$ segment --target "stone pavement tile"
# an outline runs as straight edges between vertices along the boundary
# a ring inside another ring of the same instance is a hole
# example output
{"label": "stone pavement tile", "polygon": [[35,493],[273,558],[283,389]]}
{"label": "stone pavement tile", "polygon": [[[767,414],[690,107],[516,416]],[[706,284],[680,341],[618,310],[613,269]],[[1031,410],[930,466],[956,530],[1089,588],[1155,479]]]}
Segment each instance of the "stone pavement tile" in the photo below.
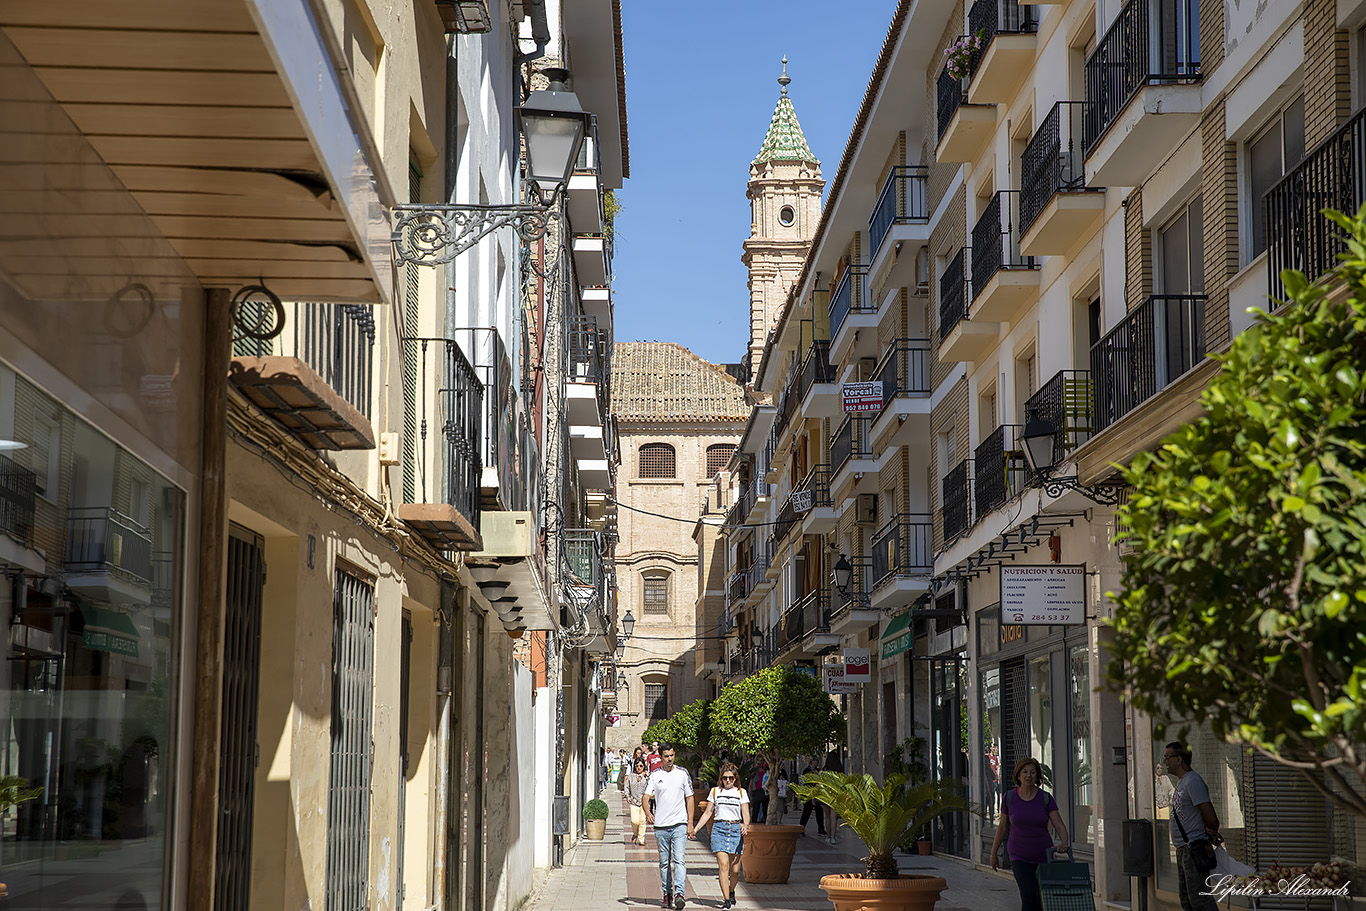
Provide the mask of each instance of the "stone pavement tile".
{"label": "stone pavement tile", "polygon": [[[529,911],[623,911],[628,908],[658,907],[661,895],[656,843],[652,832],[648,832],[644,848],[630,844],[629,813],[615,791],[603,796],[613,810],[603,842],[581,841],[567,853],[563,867],[549,871],[527,907]],[[737,884],[737,911],[828,911],[832,907],[818,883],[821,876],[831,873],[854,873],[863,871],[864,846],[845,828],[840,829],[836,846],[814,835],[799,839],[788,884]],[[902,873],[925,873],[944,877],[949,884],[937,906],[937,911],[1017,911],[1019,901],[1013,880],[955,859],[937,856],[897,855]],[[690,839],[687,846],[688,881],[685,895],[689,909],[716,909],[722,902],[716,860],[704,839]]]}

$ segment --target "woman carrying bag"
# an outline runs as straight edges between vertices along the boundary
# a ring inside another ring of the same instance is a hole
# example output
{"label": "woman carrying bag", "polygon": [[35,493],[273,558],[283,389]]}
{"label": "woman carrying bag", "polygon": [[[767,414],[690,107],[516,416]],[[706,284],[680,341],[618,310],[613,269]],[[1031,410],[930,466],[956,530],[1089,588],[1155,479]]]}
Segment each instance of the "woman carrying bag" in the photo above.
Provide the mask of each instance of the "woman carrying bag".
{"label": "woman carrying bag", "polygon": [[727,761],[721,767],[718,784],[709,792],[707,808],[695,827],[700,840],[702,828],[714,814],[716,819],[712,826],[710,844],[718,862],[718,875],[723,896],[722,911],[728,911],[735,905],[735,888],[741,873],[741,856],[743,849],[743,836],[748,833],[750,820],[749,795],[738,778],[738,767]]}
{"label": "woman carrying bag", "polygon": [[625,778],[625,792],[627,797],[632,827],[632,839],[635,844],[644,846],[645,842],[646,819],[643,804],[644,794],[649,778],[646,761],[638,756],[634,761],[633,771]]}
{"label": "woman carrying bag", "polygon": [[996,871],[1002,842],[1006,842],[1010,863],[1020,894],[1022,911],[1043,911],[1037,872],[1038,866],[1048,861],[1047,853],[1052,844],[1047,828],[1051,825],[1059,837],[1056,853],[1066,853],[1071,845],[1055,799],[1039,787],[1042,777],[1042,769],[1038,760],[1025,756],[1016,763],[1013,777],[1017,787],[1004,794],[999,822],[991,850],[991,868]]}

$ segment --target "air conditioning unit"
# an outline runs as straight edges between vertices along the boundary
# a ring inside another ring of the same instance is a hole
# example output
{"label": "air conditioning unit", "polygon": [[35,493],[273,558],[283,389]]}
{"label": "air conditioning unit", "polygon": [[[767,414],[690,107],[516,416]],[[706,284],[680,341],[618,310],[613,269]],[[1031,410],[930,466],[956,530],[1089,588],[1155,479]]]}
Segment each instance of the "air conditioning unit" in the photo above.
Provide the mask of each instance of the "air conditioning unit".
{"label": "air conditioning unit", "polygon": [[876,521],[876,494],[872,493],[857,494],[855,509],[855,523],[862,525],[873,525]]}
{"label": "air conditioning unit", "polygon": [[876,359],[869,357],[859,358],[858,365],[858,376],[861,381],[872,380],[876,367]]}

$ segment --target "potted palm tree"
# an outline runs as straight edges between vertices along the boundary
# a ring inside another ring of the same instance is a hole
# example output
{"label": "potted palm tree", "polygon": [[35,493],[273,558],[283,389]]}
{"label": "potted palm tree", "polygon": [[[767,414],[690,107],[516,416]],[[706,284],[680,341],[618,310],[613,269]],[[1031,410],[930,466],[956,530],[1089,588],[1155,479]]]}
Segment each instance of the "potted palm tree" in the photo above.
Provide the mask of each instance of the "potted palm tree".
{"label": "potted palm tree", "polygon": [[832,808],[869,850],[864,874],[834,874],[823,876],[819,884],[839,911],[930,911],[947,885],[942,877],[900,873],[894,851],[909,832],[918,831],[935,818],[967,807],[959,783],[948,781],[931,781],[908,787],[904,775],[890,774],[880,786],[872,776],[818,771],[807,775],[793,789],[803,800],[814,799]]}
{"label": "potted palm tree", "polygon": [[[787,666],[774,666],[723,687],[711,710],[712,745],[741,751],[766,762],[775,772],[782,761],[822,751],[827,744],[842,741],[846,726],[833,700],[822,690],[816,679]],[[747,883],[787,883],[801,825],[782,825],[777,796],[778,783],[776,773],[768,781],[770,825],[752,825],[744,841],[743,864]]]}

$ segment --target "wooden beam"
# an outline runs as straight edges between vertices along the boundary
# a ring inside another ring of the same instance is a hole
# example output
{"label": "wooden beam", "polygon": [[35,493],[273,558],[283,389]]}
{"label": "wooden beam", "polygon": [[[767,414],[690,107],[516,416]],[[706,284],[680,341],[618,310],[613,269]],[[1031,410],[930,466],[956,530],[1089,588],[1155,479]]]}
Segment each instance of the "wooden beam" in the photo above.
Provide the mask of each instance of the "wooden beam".
{"label": "wooden beam", "polygon": [[31,0],[0,0],[0,26],[47,26],[62,27],[74,22],[88,28],[168,30],[181,31],[256,33],[246,2],[225,3],[220,0],[126,0],[117,4],[104,0],[64,0],[60,3],[38,2]]}
{"label": "wooden beam", "polygon": [[209,106],[235,106],[288,107],[292,103],[279,76],[275,73],[262,73],[179,71],[128,70],[70,67],[35,67],[38,76],[55,98],[64,103],[131,103]]}
{"label": "wooden beam", "polygon": [[306,134],[293,109],[286,107],[157,105],[137,104],[67,103],[62,106],[79,129],[87,135],[232,138],[307,139]]}
{"label": "wooden beam", "polygon": [[248,34],[225,32],[120,30],[114,33],[104,29],[17,26],[6,28],[6,34],[33,67],[73,66],[135,70],[174,70],[275,73],[275,67],[262,39],[254,31]]}
{"label": "wooden beam", "polygon": [[170,165],[279,169],[318,172],[322,170],[308,140],[235,139],[206,139],[179,137],[143,137],[89,136],[88,140],[98,154],[109,164]]}

